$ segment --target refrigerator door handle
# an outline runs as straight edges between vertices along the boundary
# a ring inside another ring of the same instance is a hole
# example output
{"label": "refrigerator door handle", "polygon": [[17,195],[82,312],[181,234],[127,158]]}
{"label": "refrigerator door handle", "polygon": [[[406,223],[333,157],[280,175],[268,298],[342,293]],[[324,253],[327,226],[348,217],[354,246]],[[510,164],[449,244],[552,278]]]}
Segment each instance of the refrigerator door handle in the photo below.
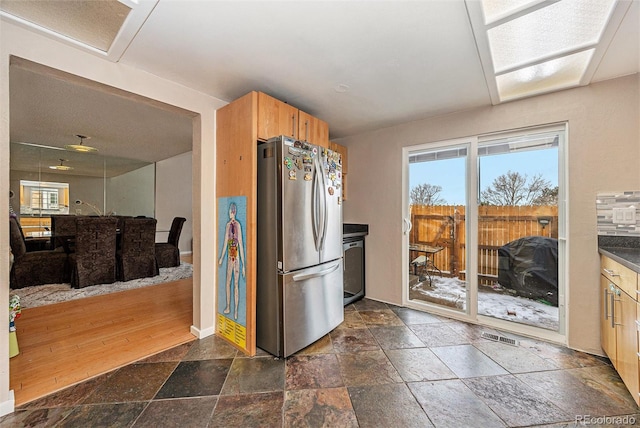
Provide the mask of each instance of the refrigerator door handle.
{"label": "refrigerator door handle", "polygon": [[313,226],[314,242],[316,251],[320,251],[320,242],[318,218],[319,213],[318,210],[318,186],[319,182],[318,173],[317,162],[314,161],[314,171],[312,187],[312,220]]}
{"label": "refrigerator door handle", "polygon": [[327,179],[323,165],[324,163],[320,165],[320,170],[322,178],[322,192],[323,214],[323,218],[321,238],[320,250],[323,250],[326,239],[327,232],[328,212],[328,208],[327,191],[328,193],[327,184]]}
{"label": "refrigerator door handle", "polygon": [[329,274],[335,271],[341,266],[339,262],[326,269],[316,272],[307,274],[303,273],[297,274],[292,277],[293,281],[303,281],[312,278],[324,276]]}

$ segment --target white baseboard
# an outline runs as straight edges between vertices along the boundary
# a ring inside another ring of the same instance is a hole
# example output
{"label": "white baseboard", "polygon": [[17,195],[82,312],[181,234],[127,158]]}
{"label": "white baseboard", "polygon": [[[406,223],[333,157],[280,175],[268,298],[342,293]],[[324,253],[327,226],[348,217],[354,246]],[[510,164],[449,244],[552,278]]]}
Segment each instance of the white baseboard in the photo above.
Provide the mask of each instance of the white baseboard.
{"label": "white baseboard", "polygon": [[0,403],[0,416],[3,416],[14,412],[15,408],[15,402],[14,391],[10,389],[8,396],[10,397],[7,401]]}
{"label": "white baseboard", "polygon": [[192,325],[190,328],[190,332],[199,339],[202,339],[209,336],[213,335],[215,332],[215,327],[211,327],[201,330]]}

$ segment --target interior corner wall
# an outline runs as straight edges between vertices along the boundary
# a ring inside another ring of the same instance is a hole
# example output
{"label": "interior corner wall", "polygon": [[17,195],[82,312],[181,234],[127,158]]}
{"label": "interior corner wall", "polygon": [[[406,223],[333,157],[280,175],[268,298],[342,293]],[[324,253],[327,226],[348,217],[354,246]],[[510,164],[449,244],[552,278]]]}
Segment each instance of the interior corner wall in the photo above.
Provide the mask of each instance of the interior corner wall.
{"label": "interior corner wall", "polygon": [[582,87],[507,103],[440,116],[337,140],[349,150],[349,176],[348,197],[344,204],[344,222],[369,223],[369,234],[366,238],[366,295],[370,298],[402,305],[402,268],[402,241],[403,225],[402,212],[402,147],[557,122],[568,122],[568,176],[567,309],[567,344],[572,348],[602,355],[599,334],[599,260],[596,224],[596,192],[603,191],[640,189],[640,73]]}
{"label": "interior corner wall", "polygon": [[[192,151],[156,163],[156,193],[155,209],[158,222],[157,227],[159,231],[169,231],[174,217],[182,217],[186,218],[180,237],[179,248],[182,253],[192,251],[192,227],[193,223],[192,216]],[[162,235],[158,234],[157,241],[167,240],[168,232]]]}

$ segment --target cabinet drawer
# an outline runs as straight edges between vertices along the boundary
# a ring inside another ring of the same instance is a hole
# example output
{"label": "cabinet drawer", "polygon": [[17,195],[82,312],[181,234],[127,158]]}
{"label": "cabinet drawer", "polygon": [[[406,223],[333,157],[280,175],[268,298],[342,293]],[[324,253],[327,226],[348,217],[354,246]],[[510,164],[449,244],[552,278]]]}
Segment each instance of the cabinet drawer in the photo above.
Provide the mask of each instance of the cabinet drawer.
{"label": "cabinet drawer", "polygon": [[637,273],[610,258],[605,256],[601,256],[601,268],[602,274],[609,280],[632,297],[636,299],[638,298],[637,289]]}

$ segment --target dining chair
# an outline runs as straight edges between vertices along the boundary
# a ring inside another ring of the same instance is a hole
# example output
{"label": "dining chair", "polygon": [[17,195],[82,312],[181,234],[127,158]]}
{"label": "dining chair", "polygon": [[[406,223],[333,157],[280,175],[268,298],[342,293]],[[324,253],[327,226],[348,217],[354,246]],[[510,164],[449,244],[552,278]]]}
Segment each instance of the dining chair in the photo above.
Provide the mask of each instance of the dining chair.
{"label": "dining chair", "polygon": [[155,243],[155,256],[159,267],[162,268],[178,266],[180,265],[180,253],[178,245],[183,226],[187,219],[183,217],[175,217],[172,222],[172,223],[167,242]]}
{"label": "dining chair", "polygon": [[25,244],[27,252],[39,251],[52,249],[49,241],[45,239],[45,240],[37,238],[27,238],[25,235],[19,220],[15,217],[11,217],[16,221],[21,236]]}
{"label": "dining chair", "polygon": [[15,289],[36,285],[49,284],[55,284],[67,282],[69,278],[69,273],[67,261],[67,254],[64,252],[48,250],[27,252],[24,238],[18,222],[15,218],[10,217],[10,243],[11,251],[14,257],[14,261],[10,271],[10,288]]}
{"label": "dining chair", "polygon": [[75,244],[75,252],[69,255],[71,267],[71,285],[75,288],[81,288],[91,285],[112,283],[116,281],[116,233],[117,219],[110,217],[78,217],[76,222],[77,226]]}
{"label": "dining chair", "polygon": [[68,253],[74,251],[74,245],[73,241],[75,238],[77,228],[76,224],[77,216],[73,215],[51,215],[51,248],[54,249],[63,250]]}
{"label": "dining chair", "polygon": [[120,239],[120,247],[117,252],[118,270],[118,279],[122,281],[127,281],[140,278],[157,276],[159,272],[155,256],[154,246],[157,220],[153,218],[126,218],[123,222]]}

